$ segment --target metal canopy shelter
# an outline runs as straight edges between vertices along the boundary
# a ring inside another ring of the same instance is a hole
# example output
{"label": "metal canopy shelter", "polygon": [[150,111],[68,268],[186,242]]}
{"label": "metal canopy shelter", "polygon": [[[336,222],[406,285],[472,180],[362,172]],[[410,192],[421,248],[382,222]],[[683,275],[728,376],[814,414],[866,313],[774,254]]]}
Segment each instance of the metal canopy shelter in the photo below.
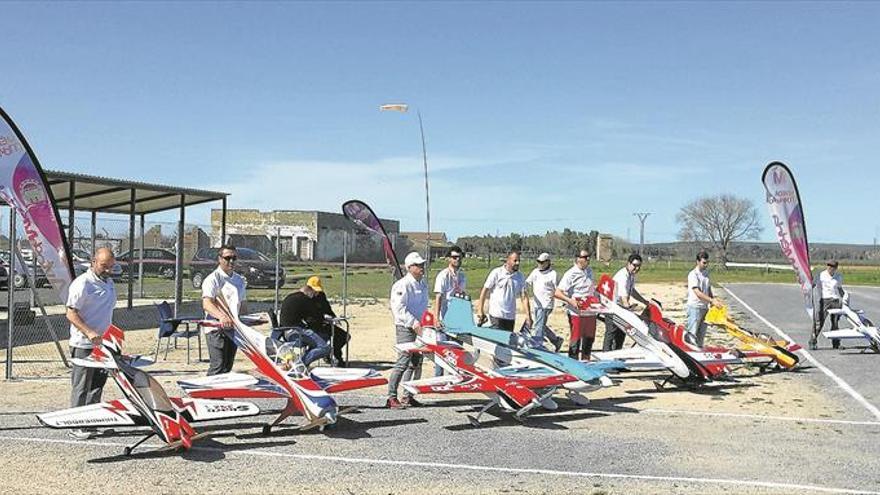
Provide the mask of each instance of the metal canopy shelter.
{"label": "metal canopy shelter", "polygon": [[[148,214],[178,209],[180,213],[178,226],[177,263],[175,274],[175,313],[182,300],[182,268],[185,207],[215,201],[222,201],[221,240],[226,240],[226,214],[228,193],[169,186],[58,171],[46,170],[45,175],[56,202],[56,208],[68,210],[67,226],[68,240],[73,240],[75,216],[75,210],[91,212],[93,247],[97,212],[129,215],[129,246],[134,249],[135,229],[135,216],[140,215],[141,245],[143,243],[144,217]],[[132,308],[135,263],[128,263],[128,308]],[[143,255],[143,244],[139,252]]]}

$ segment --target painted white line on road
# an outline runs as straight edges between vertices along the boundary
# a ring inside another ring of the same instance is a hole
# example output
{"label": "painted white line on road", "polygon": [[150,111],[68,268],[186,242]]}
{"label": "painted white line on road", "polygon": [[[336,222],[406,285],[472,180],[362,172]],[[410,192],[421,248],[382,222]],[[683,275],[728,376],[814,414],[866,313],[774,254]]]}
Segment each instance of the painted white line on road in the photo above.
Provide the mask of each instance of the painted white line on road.
{"label": "painted white line on road", "polygon": [[[841,378],[820,362],[815,358],[805,349],[801,349],[799,352],[819,369],[829,377],[842,389],[868,410],[876,418],[880,421],[880,409],[869,402],[859,393]],[[761,315],[735,294],[727,287],[723,285],[723,289],[760,320],[779,335],[790,342],[794,342],[793,339]]]}
{"label": "painted white line on road", "polygon": [[[529,468],[515,468],[462,464],[345,457],[287,453],[255,450],[243,451],[235,451],[232,443],[229,449],[224,449],[212,447],[194,446],[193,451],[218,452],[228,456],[246,456],[283,458],[310,461],[325,461],[332,465],[341,463],[411,467],[433,469],[451,469],[456,470],[515,474],[561,476],[622,480],[654,481],[769,488],[787,490],[803,490],[824,493],[839,493],[865,495],[880,495],[879,491],[868,491],[800,484],[735,479],[648,475],[570,471]],[[23,437],[11,437],[0,435],[0,441],[10,441],[87,446],[120,447],[127,445],[121,443]]]}

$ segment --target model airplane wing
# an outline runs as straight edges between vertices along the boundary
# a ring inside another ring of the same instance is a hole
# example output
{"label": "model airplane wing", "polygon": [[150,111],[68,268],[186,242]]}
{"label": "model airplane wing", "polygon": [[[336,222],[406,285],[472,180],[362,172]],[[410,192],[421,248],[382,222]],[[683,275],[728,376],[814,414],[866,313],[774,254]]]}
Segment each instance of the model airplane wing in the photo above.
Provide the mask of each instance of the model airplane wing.
{"label": "model airplane wing", "polygon": [[209,421],[258,415],[261,411],[256,405],[245,402],[238,402],[219,400],[192,398],[171,397],[169,398],[177,410],[181,412],[189,422],[194,422]]}
{"label": "model airplane wing", "polygon": [[387,379],[381,376],[377,371],[367,368],[337,368],[319,367],[311,370],[310,375],[315,382],[328,393],[332,393],[353,390],[387,384]]}
{"label": "model airplane wing", "polygon": [[637,346],[613,351],[595,352],[592,353],[593,357],[601,362],[612,360],[620,361],[624,363],[626,368],[632,370],[638,370],[643,369],[647,370],[656,369],[664,369],[668,367],[661,361],[657,355],[643,347]]}
{"label": "model airplane wing", "polygon": [[290,394],[276,384],[268,380],[241,373],[226,373],[222,374],[178,381],[180,387],[189,397],[208,399],[231,398],[287,398]]}
{"label": "model airplane wing", "polygon": [[496,344],[493,355],[505,362],[509,362],[515,354],[551,367],[563,372],[568,373],[581,380],[587,382],[599,379],[609,370],[624,367],[624,363],[587,363],[578,361],[567,356],[521,345],[518,335],[501,330],[480,327],[474,324],[470,301],[460,298],[452,297],[449,302],[446,315],[444,319],[444,331],[453,336],[469,336]]}
{"label": "model airplane wing", "polygon": [[37,415],[39,422],[44,425],[51,428],[76,428],[136,426],[150,426],[149,421],[125,398],[111,401],[61,410]]}

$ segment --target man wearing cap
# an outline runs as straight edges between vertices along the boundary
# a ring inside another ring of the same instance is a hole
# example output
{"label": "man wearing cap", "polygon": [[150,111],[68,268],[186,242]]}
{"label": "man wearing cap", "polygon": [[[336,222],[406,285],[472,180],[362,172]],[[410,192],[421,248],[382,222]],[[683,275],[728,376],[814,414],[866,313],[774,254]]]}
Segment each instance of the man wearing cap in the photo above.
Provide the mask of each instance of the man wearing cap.
{"label": "man wearing cap", "polygon": [[721,302],[713,294],[708,270],[709,262],[709,253],[702,249],[696,256],[696,266],[687,276],[687,332],[691,337],[698,347],[703,347],[707,328],[705,318],[710,306],[722,307]]}
{"label": "man wearing cap", "polygon": [[246,283],[243,277],[234,271],[234,266],[237,259],[237,253],[236,248],[230,245],[223,245],[218,250],[218,267],[203,280],[202,287],[202,305],[207,317],[219,320],[222,329],[206,329],[206,341],[208,349],[210,362],[208,376],[231,372],[237,348],[231,334],[222,330],[233,328],[234,324],[229,314],[222,309],[218,299],[222,297],[221,290],[227,283],[237,289],[239,300],[239,314],[246,313]]}
{"label": "man wearing cap", "polygon": [[[817,350],[817,339],[828,315],[827,309],[838,309],[842,307],[842,297],[844,293],[842,285],[842,274],[838,272],[839,263],[835,260],[831,260],[826,263],[826,269],[819,274],[819,284],[821,287],[821,297],[817,316],[817,320],[814,324],[813,333],[809,343],[810,350]],[[837,330],[839,321],[840,315],[835,314],[830,315],[831,325],[831,330]],[[837,350],[840,345],[839,339],[832,339],[832,347]]]}
{"label": "man wearing cap", "polygon": [[[583,300],[592,295],[595,291],[594,275],[592,269],[589,265],[591,255],[588,250],[582,249],[578,253],[573,265],[563,275],[555,292],[555,297],[565,302],[570,329],[570,338],[568,356],[574,359],[589,359],[595,338],[596,322],[595,316],[585,317],[580,317],[578,311],[579,300]],[[585,320],[581,323],[580,318]]]}
{"label": "man wearing cap", "polygon": [[538,265],[529,275],[526,279],[526,285],[531,287],[533,296],[533,319],[534,323],[531,330],[530,343],[535,347],[541,347],[545,338],[553,344],[557,353],[565,340],[558,336],[546,325],[553,308],[557,279],[557,272],[551,268],[551,258],[549,253],[543,252],[536,258]]}
{"label": "man wearing cap", "polygon": [[520,255],[518,251],[511,249],[504,264],[492,270],[487,277],[480,294],[477,306],[477,315],[481,324],[487,320],[484,311],[484,304],[487,294],[489,294],[489,320],[492,327],[513,332],[515,326],[516,308],[516,301],[518,297],[522,300],[526,315],[526,326],[532,327],[532,319],[528,297],[525,288],[525,278],[519,270],[520,262]]}
{"label": "man wearing cap", "polygon": [[[639,254],[633,253],[628,257],[627,264],[614,275],[613,280],[615,285],[614,296],[615,302],[624,308],[631,309],[633,304],[630,297],[647,306],[648,302],[635,288],[636,275],[642,266],[642,258]],[[605,317],[605,333],[603,341],[603,352],[622,349],[626,336],[624,330],[615,325],[612,317]]]}
{"label": "man wearing cap", "polygon": [[[392,285],[390,295],[390,306],[395,327],[397,344],[414,342],[421,329],[421,318],[428,308],[428,288],[424,280],[424,259],[416,252],[410,252],[405,258],[404,264],[407,274]],[[404,391],[402,399],[398,399],[397,390],[402,380],[407,381],[421,378],[422,355],[413,353],[398,352],[398,356],[388,381],[388,396],[385,407],[396,409],[420,405],[408,391]]]}
{"label": "man wearing cap", "polygon": [[[441,324],[445,316],[450,298],[458,294],[464,294],[467,282],[465,274],[461,268],[462,264],[463,250],[458,246],[454,245],[449,248],[446,255],[448,263],[447,267],[439,272],[435,278],[434,291],[435,295],[434,308],[437,324]],[[434,373],[436,377],[443,374],[443,368],[435,363]]]}
{"label": "man wearing cap", "polygon": [[348,342],[350,338],[350,334],[338,326],[329,321],[337,316],[333,310],[327,298],[326,293],[323,288],[321,280],[318,276],[312,276],[308,280],[306,285],[312,288],[317,293],[311,300],[314,307],[314,313],[313,318],[307,321],[309,327],[325,340],[329,342],[332,340],[333,344],[333,355],[338,366],[345,367],[346,364],[342,357],[342,351],[344,347]]}
{"label": "man wearing cap", "polygon": [[323,290],[318,277],[311,277],[303,287],[285,297],[282,303],[279,323],[282,328],[297,327],[295,331],[288,331],[283,334],[273,331],[273,338],[298,343],[297,347],[303,347],[306,351],[301,359],[303,366],[308,367],[313,361],[330,355],[330,347],[325,340],[315,332],[314,328],[319,321],[323,323],[323,315],[319,315],[314,299]]}

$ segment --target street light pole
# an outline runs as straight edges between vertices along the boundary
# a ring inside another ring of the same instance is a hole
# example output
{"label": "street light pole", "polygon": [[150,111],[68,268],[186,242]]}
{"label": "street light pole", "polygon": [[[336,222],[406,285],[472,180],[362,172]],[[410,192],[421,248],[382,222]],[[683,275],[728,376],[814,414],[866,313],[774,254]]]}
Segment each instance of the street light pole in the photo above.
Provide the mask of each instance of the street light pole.
{"label": "street light pole", "polygon": [[[426,261],[425,278],[429,280],[430,264],[431,259],[430,254],[431,228],[430,217],[428,166],[426,151],[426,144],[422,117],[420,112],[417,108],[417,114],[419,126],[423,156],[423,162],[425,189],[426,213],[426,226],[427,228],[425,242],[425,257]],[[397,111],[403,113],[408,112],[408,104],[388,104],[380,106],[380,111]]]}

